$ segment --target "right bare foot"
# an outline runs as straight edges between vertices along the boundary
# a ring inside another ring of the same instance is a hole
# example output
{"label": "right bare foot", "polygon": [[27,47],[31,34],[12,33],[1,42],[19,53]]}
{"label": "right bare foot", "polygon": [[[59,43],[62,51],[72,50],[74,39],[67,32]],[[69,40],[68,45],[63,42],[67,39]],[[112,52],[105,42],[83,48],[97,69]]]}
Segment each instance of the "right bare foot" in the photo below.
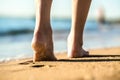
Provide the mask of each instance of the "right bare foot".
{"label": "right bare foot", "polygon": [[53,52],[53,44],[52,35],[52,31],[50,28],[49,30],[47,26],[46,28],[42,29],[41,29],[38,31],[34,30],[37,32],[34,32],[34,35],[32,41],[32,48],[34,52],[34,55],[33,59],[34,63],[36,61],[52,61],[56,60],[56,59]]}
{"label": "right bare foot", "polygon": [[67,39],[68,43],[67,46],[68,44],[67,48],[68,46],[68,57],[71,58],[78,58],[82,57],[89,56],[89,52],[84,50],[82,47],[82,44],[80,42],[81,39],[78,38],[76,41],[74,35],[75,37],[75,35],[71,33],[68,37],[68,41]]}

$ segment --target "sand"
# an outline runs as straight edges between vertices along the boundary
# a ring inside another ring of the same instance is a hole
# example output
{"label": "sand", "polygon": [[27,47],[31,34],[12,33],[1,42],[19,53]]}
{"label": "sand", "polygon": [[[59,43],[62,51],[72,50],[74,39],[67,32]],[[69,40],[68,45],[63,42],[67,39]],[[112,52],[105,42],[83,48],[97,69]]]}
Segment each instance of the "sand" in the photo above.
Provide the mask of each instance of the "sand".
{"label": "sand", "polygon": [[71,59],[66,57],[66,52],[62,52],[62,53],[56,55],[58,59],[58,61],[53,61],[55,62],[49,61],[44,61],[33,63],[31,58],[25,59],[17,60],[6,62],[4,62],[0,63],[0,80],[120,80],[120,47],[115,47],[117,48],[108,48],[102,49],[90,50],[90,57],[81,58]]}

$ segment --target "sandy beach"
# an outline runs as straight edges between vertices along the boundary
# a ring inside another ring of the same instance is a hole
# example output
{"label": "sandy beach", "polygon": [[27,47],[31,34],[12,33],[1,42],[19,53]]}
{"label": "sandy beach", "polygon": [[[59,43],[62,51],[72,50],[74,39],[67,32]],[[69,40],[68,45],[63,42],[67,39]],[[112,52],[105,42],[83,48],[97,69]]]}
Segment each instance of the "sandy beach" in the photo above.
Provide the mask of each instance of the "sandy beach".
{"label": "sandy beach", "polygon": [[15,60],[7,62],[1,62],[0,65],[0,80],[120,80],[120,47],[115,47],[117,48],[109,48],[101,49],[89,50],[90,52],[90,56],[88,57],[72,59],[66,57],[66,52],[62,52],[62,53],[56,55],[58,59],[58,61],[50,62],[52,61],[43,61],[34,63],[32,62],[32,58],[17,60]]}

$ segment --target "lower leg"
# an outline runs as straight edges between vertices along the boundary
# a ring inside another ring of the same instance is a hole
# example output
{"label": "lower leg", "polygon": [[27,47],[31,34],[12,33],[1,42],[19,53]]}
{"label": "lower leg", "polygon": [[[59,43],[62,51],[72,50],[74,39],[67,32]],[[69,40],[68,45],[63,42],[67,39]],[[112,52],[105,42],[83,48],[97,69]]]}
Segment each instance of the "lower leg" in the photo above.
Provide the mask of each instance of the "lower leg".
{"label": "lower leg", "polygon": [[85,23],[89,9],[91,1],[92,0],[72,0],[73,5],[72,6],[72,25],[70,33],[68,37],[68,57],[75,58],[75,57],[79,57],[88,56],[88,52],[86,51],[82,48],[83,42],[83,32]]}
{"label": "lower leg", "polygon": [[32,42],[32,48],[34,52],[34,56],[33,61],[49,60],[56,60],[55,56],[54,58],[53,49],[53,44],[52,35],[52,31],[50,23],[50,10],[52,2],[52,0],[36,0],[36,24],[33,37]]}

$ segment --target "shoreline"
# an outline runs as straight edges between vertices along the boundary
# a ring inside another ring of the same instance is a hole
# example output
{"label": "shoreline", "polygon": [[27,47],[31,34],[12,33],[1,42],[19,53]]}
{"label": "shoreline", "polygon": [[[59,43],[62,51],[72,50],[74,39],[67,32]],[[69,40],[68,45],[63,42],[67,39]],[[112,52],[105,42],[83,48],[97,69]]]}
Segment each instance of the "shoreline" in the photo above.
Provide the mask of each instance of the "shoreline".
{"label": "shoreline", "polygon": [[31,58],[22,59],[5,62],[0,63],[0,80],[49,80],[47,79],[52,80],[120,80],[120,60],[120,47],[117,47],[113,48],[105,48],[101,49],[89,50],[90,51],[90,55],[89,57],[79,58],[67,58],[67,56],[66,52],[57,53],[56,56],[58,60],[56,61],[42,61],[33,63]]}
{"label": "shoreline", "polygon": [[[96,55],[99,54],[100,55],[101,54],[101,55],[105,55],[108,54],[108,55],[115,55],[112,53],[111,52],[114,52],[115,54],[120,54],[120,47],[108,47],[108,48],[92,48],[92,49],[89,49],[87,51],[89,51],[90,56],[91,54],[94,55],[95,53]],[[11,61],[27,60],[27,59],[32,59],[32,57],[31,56],[27,57],[27,56],[24,56],[24,57],[18,57],[17,59],[15,56],[13,59],[11,57],[10,59],[5,59],[5,60],[2,60],[0,61],[0,64],[5,62],[6,63],[6,62],[11,62]],[[66,54],[66,56],[64,56],[64,58],[67,58],[67,52],[66,51],[56,51],[54,52],[55,56],[57,56],[58,57],[60,55]],[[102,54],[101,53],[102,53]]]}

